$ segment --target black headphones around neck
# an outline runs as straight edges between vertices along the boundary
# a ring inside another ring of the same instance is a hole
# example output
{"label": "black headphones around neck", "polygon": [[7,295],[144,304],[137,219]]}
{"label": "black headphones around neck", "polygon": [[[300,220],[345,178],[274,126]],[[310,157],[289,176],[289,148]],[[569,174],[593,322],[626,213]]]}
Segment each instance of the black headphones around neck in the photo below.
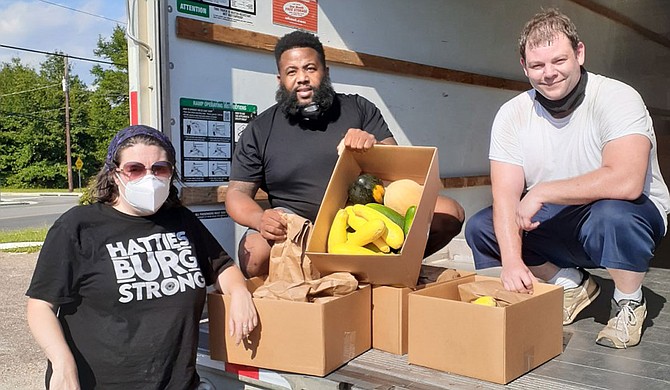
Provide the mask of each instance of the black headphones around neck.
{"label": "black headphones around neck", "polygon": [[309,104],[300,108],[300,114],[302,120],[315,120],[319,119],[322,114],[320,104],[313,102]]}

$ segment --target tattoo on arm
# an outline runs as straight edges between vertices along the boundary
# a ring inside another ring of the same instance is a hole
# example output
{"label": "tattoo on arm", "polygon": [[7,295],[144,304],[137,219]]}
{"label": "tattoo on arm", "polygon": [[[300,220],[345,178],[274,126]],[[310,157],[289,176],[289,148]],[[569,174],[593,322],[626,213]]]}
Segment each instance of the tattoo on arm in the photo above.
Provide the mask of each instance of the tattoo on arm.
{"label": "tattoo on arm", "polygon": [[247,195],[253,198],[257,192],[260,187],[260,183],[252,182],[234,181],[230,181],[228,185],[228,191],[236,191]]}

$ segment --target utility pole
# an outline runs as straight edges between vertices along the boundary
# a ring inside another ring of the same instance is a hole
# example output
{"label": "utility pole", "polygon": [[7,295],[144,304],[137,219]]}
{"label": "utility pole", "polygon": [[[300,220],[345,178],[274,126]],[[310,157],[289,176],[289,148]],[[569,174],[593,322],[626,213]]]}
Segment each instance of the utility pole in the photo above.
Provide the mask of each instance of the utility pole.
{"label": "utility pole", "polygon": [[66,147],[67,172],[68,182],[68,191],[73,193],[73,184],[71,154],[70,127],[70,116],[69,93],[69,74],[68,57],[64,55],[64,74],[62,82],[63,89],[65,97],[65,125]]}

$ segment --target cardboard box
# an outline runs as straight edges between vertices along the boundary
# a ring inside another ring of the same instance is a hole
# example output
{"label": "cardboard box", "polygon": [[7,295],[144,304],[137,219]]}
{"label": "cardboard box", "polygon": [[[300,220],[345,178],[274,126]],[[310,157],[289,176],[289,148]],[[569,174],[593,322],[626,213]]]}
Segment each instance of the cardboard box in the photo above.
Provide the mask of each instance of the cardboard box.
{"label": "cardboard box", "polygon": [[[432,282],[425,284],[417,285],[415,289],[405,287],[383,286],[373,286],[372,291],[372,348],[399,355],[407,354],[408,350],[408,297],[410,293],[433,285],[440,282]],[[460,277],[474,276],[474,272],[457,270]],[[421,268],[422,271],[429,266],[423,265]]]}
{"label": "cardboard box", "polygon": [[504,307],[489,307],[460,301],[458,284],[483,280],[500,280],[496,278],[480,276],[471,276],[425,288],[409,295],[409,334],[408,359],[409,363],[503,384],[509,382],[558,355],[562,352],[562,312],[563,292],[561,287],[547,284],[535,284],[532,298]]}
{"label": "cardboard box", "polygon": [[[235,346],[234,339],[228,335],[228,319],[226,309],[230,304],[230,297],[217,293],[208,294],[209,331],[210,353],[212,359],[244,365],[310,375],[324,376],[371,348],[371,287],[365,284],[353,293],[321,303],[293,302],[289,301],[264,299],[254,299],[259,319],[259,326],[241,343]],[[249,288],[252,292],[262,284],[262,280],[255,278],[249,281]]]}
{"label": "cardboard box", "polygon": [[[307,254],[322,275],[340,271],[351,272],[359,281],[379,285],[399,285],[409,287],[414,287],[418,278],[436,200],[440,187],[437,148],[404,146],[376,145],[366,153],[357,153],[346,150],[339,157],[327,188],[307,246]],[[424,186],[423,193],[417,209],[414,221],[400,253],[396,254],[361,256],[331,254],[327,253],[327,239],[331,224],[337,211],[345,206],[348,198],[348,187],[362,173],[371,173],[386,182],[402,179],[411,179]]]}

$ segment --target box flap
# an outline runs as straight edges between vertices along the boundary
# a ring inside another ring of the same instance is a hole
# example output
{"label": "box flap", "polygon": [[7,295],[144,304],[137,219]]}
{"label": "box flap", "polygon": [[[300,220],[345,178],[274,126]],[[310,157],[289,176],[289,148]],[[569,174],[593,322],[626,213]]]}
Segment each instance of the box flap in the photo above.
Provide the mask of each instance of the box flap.
{"label": "box flap", "polygon": [[[401,285],[414,288],[418,278],[436,200],[441,187],[439,179],[439,166],[436,147],[427,147],[377,145],[365,153],[356,153],[345,150],[339,158],[327,188],[307,246],[307,253],[313,263],[323,275],[341,271],[350,272],[361,281],[381,285]],[[406,178],[411,179],[424,186],[423,192],[412,227],[406,238],[400,254],[392,255],[358,256],[331,254],[327,253],[327,239],[331,223],[338,210],[346,205],[348,194],[348,186],[363,172],[373,174],[386,182]]]}

